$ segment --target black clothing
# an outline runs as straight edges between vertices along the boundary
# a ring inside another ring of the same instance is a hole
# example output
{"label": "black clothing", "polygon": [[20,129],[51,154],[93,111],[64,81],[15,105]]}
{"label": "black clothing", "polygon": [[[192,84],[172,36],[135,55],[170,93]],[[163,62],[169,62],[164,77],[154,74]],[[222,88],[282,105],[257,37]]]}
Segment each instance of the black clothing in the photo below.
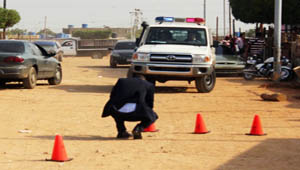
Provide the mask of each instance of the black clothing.
{"label": "black clothing", "polygon": [[[103,110],[102,117],[106,117],[111,115],[114,119],[119,133],[127,130],[125,126],[124,121],[142,121],[134,128],[142,130],[147,127],[151,125],[158,118],[157,114],[153,111],[154,95],[154,85],[144,80],[137,78],[120,78],[116,84],[113,88],[111,92],[109,101],[106,104]],[[117,111],[127,103],[136,103],[136,107],[135,111],[128,113],[124,113]]]}

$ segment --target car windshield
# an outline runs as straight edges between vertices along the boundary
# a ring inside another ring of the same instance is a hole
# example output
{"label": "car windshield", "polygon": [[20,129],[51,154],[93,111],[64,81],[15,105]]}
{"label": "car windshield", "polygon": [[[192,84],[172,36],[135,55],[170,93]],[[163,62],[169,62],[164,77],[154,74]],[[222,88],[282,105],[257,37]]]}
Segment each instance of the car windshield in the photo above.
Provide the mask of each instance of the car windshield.
{"label": "car windshield", "polygon": [[46,42],[41,41],[38,41],[34,43],[44,48],[45,50],[49,51],[50,49],[54,49],[55,51],[55,47],[56,47],[54,42],[48,42],[44,41]]}
{"label": "car windshield", "polygon": [[135,47],[135,42],[120,42],[116,44],[115,48],[116,50],[129,49],[134,49]]}
{"label": "car windshield", "polygon": [[215,54],[220,55],[234,55],[234,53],[232,49],[228,46],[224,45],[221,45],[217,46],[215,50]]}
{"label": "car windshield", "polygon": [[0,52],[9,53],[24,53],[25,50],[24,43],[20,42],[0,41]]}
{"label": "car windshield", "polygon": [[175,44],[190,45],[203,46],[207,46],[207,39],[206,30],[202,28],[195,28],[167,27],[154,27],[150,28],[149,33],[146,40],[146,44]]}

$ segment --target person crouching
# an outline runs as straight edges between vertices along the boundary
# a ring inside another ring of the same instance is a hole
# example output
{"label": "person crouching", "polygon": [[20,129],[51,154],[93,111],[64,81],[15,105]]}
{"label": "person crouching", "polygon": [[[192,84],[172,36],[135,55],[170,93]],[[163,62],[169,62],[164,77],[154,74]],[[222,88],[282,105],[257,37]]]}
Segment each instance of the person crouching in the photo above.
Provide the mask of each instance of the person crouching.
{"label": "person crouching", "polygon": [[127,132],[125,125],[125,121],[141,121],[133,128],[132,132],[134,139],[142,139],[141,131],[142,133],[145,127],[146,128],[156,121],[158,118],[157,114],[153,110],[154,96],[154,92],[155,88],[153,84],[145,80],[140,77],[136,77],[132,78],[120,78],[115,85],[111,91],[110,98],[106,104],[103,110],[102,117],[112,116],[115,121],[118,133],[117,138],[128,138],[132,135]]}

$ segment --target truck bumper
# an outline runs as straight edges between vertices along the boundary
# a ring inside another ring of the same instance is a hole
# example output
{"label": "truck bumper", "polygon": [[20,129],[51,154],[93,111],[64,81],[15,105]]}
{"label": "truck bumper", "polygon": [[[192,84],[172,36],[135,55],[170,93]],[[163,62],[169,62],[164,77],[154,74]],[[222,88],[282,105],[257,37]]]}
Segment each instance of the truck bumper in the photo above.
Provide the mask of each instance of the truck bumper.
{"label": "truck bumper", "polygon": [[136,73],[146,75],[157,75],[174,76],[178,76],[199,77],[210,74],[213,72],[214,68],[212,65],[203,65],[197,64],[199,65],[183,64],[160,64],[154,63],[156,64],[150,63],[132,63],[131,68],[135,74]]}

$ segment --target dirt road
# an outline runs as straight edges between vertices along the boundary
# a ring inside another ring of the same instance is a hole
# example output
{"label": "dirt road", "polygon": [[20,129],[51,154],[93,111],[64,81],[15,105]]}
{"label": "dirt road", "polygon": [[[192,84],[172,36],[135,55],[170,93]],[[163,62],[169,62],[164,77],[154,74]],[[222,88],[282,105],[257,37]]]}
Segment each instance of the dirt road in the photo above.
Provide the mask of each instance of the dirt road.
{"label": "dirt road", "polygon": [[[63,83],[58,86],[49,86],[46,81],[40,81],[38,86],[32,90],[28,90],[17,84],[10,84],[4,89],[0,89],[0,144],[0,170],[8,170],[49,170],[55,169],[74,170],[94,170],[98,169],[113,170],[170,170],[254,170],[295,170],[300,168],[300,89],[293,89],[286,86],[276,87],[266,87],[267,80],[259,80],[248,82],[239,77],[218,77],[216,87],[211,93],[205,94],[197,93],[193,82],[190,86],[187,82],[168,82],[164,84],[157,83],[154,109],[159,115],[159,119],[155,124],[159,131],[155,133],[143,133],[143,140],[115,140],[116,130],[112,117],[101,119],[100,114],[105,103],[108,99],[110,90],[119,77],[125,77],[127,68],[123,67],[115,69],[108,68],[108,59],[95,59],[80,57],[76,58],[70,57],[63,60]],[[75,159],[66,163],[48,162],[43,160],[51,157],[55,134],[62,134],[68,157]],[[244,133],[249,133],[255,113],[260,116],[266,136],[248,136]],[[271,93],[280,92],[288,95],[288,101],[280,102],[263,102],[258,95],[262,93]],[[212,133],[201,135],[193,134],[197,112],[203,116],[207,129]],[[136,123],[126,123],[130,132]]]}

